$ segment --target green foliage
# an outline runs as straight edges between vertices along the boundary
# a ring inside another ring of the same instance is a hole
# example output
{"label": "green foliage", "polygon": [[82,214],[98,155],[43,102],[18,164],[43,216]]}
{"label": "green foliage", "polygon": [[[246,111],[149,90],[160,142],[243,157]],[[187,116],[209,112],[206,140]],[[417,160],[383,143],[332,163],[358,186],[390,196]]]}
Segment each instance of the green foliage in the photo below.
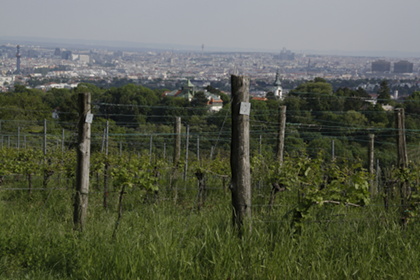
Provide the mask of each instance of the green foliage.
{"label": "green foliage", "polygon": [[148,191],[157,191],[158,189],[156,182],[157,182],[157,178],[153,171],[154,167],[150,164],[150,160],[146,157],[132,157],[127,159],[127,157],[117,157],[119,158],[110,159],[112,167],[111,172],[113,179],[113,183],[115,186],[132,188],[136,187]]}
{"label": "green foliage", "polygon": [[391,100],[390,89],[386,80],[384,80],[380,83],[380,87],[378,93],[378,103],[381,104],[389,104]]}

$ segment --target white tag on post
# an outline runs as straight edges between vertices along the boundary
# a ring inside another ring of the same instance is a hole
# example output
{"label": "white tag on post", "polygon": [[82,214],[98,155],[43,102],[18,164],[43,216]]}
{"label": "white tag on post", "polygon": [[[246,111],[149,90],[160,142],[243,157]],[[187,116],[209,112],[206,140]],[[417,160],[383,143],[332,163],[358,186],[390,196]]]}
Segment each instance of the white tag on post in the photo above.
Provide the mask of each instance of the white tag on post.
{"label": "white tag on post", "polygon": [[241,102],[240,107],[240,109],[239,114],[242,115],[248,115],[249,117],[250,113],[251,103],[247,102]]}
{"label": "white tag on post", "polygon": [[91,124],[93,120],[93,117],[94,115],[90,113],[89,112],[86,116],[85,122]]}

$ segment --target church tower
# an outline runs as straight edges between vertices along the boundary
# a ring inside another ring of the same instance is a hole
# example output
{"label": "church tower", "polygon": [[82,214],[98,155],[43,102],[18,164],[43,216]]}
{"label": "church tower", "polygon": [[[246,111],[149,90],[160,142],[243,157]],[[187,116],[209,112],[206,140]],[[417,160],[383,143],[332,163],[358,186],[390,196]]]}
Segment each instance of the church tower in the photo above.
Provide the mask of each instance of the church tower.
{"label": "church tower", "polygon": [[281,83],[279,71],[277,71],[276,76],[276,78],[271,91],[274,93],[274,97],[281,100],[282,98],[283,100],[283,89],[281,85]]}

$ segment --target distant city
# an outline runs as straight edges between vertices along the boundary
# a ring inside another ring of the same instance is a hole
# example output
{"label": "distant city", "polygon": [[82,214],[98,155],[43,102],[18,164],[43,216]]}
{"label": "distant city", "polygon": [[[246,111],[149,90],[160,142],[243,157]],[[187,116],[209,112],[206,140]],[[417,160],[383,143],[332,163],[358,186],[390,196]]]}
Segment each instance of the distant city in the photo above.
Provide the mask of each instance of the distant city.
{"label": "distant city", "polygon": [[18,44],[10,42],[0,45],[0,91],[7,92],[16,84],[47,91],[52,88],[74,88],[81,82],[90,82],[105,87],[113,85],[118,80],[139,84],[151,87],[172,90],[176,89],[187,80],[193,81],[196,86],[204,87],[210,85],[228,91],[230,86],[230,74],[250,76],[251,82],[251,93],[256,96],[263,96],[267,92],[267,88],[275,83],[277,74],[281,79],[285,91],[289,90],[299,81],[311,80],[318,76],[327,80],[364,81],[363,87],[368,90],[375,87],[369,84],[370,80],[386,79],[410,88],[419,88],[420,57],[381,57],[324,55],[296,52],[284,48],[276,52],[224,52],[210,51],[203,45],[195,51],[146,48],[140,49],[128,48],[81,46],[65,44],[53,46],[51,43],[39,44],[28,42]]}

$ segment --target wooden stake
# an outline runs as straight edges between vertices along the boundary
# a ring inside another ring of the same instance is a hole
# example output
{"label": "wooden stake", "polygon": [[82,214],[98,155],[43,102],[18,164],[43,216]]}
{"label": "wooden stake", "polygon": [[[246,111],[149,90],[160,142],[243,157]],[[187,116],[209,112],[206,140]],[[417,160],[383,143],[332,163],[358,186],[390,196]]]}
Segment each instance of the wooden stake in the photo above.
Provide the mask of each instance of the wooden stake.
{"label": "wooden stake", "polygon": [[374,168],[374,141],[375,135],[373,134],[369,134],[369,148],[368,152],[369,164],[369,172],[371,176],[370,183],[370,191],[371,195],[375,195],[377,194],[377,190],[376,186],[374,182],[375,169]]}
{"label": "wooden stake", "polygon": [[44,120],[44,131],[43,152],[45,156],[47,153],[47,122],[45,118]]}
{"label": "wooden stake", "polygon": [[78,97],[80,116],[78,127],[77,165],[76,176],[76,191],[74,205],[74,213],[73,217],[74,225],[74,229],[81,231],[84,229],[86,221],[88,205],[89,183],[90,157],[91,131],[91,127],[90,123],[92,119],[91,110],[91,97],[90,93],[80,93]]}
{"label": "wooden stake", "polygon": [[250,148],[249,137],[249,114],[250,110],[249,95],[249,78],[231,75],[232,99],[232,126],[231,149],[231,155],[230,160],[232,176],[232,184],[231,191],[232,195],[233,217],[232,216],[233,225],[237,227],[240,236],[242,235],[244,222],[251,217],[251,186],[250,163],[249,146]]}
{"label": "wooden stake", "polygon": [[185,159],[184,173],[183,178],[184,182],[186,181],[187,177],[188,166],[189,148],[189,125],[187,125],[186,130],[186,142]]}
{"label": "wooden stake", "polygon": [[181,117],[177,117],[175,118],[174,131],[174,151],[173,162],[174,166],[177,166],[179,162],[181,154]]}
{"label": "wooden stake", "polygon": [[[405,129],[405,115],[403,107],[395,109],[396,118],[397,140],[398,167],[403,171],[408,168],[408,160],[406,144]],[[409,182],[405,181],[400,183],[401,210],[401,221],[403,226],[407,225],[408,219],[409,198],[411,193]]]}
{"label": "wooden stake", "polygon": [[280,164],[280,166],[283,162],[284,156],[284,147],[285,137],[286,117],[286,106],[280,106],[279,123],[279,130],[277,148],[277,154],[276,156],[277,160]]}

